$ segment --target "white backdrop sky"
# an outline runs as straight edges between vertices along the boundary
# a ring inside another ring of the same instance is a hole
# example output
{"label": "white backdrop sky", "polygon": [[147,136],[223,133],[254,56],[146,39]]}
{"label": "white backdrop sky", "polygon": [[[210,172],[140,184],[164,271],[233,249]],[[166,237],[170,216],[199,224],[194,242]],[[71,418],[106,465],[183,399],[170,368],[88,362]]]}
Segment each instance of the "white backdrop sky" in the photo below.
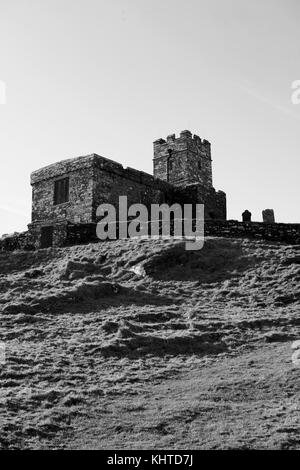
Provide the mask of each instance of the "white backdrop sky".
{"label": "white backdrop sky", "polygon": [[7,102],[0,106],[0,234],[25,229],[30,219],[31,193],[29,177],[31,171],[63,159],[95,152],[129,166],[152,173],[152,141],[187,128],[212,142],[214,186],[227,192],[229,218],[240,219],[242,211],[249,208],[255,220],[261,220],[261,209],[274,208],[276,219],[283,222],[300,222],[299,197],[300,105],[291,104],[291,83],[300,78],[300,0],[142,0],[0,0],[0,79],[6,83]]}

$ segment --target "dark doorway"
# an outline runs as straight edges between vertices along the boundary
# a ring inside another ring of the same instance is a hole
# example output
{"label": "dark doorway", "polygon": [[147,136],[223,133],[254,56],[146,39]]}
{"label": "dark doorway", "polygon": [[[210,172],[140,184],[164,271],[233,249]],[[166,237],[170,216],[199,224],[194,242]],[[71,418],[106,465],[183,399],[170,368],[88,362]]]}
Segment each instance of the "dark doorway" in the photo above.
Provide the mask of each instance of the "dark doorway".
{"label": "dark doorway", "polygon": [[53,226],[47,226],[41,228],[41,248],[47,248],[52,246],[53,244]]}

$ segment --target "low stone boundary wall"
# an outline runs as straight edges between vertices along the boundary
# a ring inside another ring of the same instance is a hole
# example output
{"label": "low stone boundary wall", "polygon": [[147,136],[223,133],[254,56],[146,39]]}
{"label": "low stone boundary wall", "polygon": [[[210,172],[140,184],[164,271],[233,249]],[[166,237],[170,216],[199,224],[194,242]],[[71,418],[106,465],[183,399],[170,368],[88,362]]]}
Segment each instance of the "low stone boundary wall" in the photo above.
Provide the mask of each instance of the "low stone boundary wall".
{"label": "low stone boundary wall", "polygon": [[[244,238],[257,239],[294,245],[300,244],[300,224],[293,224],[275,223],[269,224],[261,222],[241,222],[233,220],[226,221],[216,220],[210,220],[205,222],[205,236],[209,236],[235,238]],[[66,235],[64,240],[61,240],[60,246],[69,246],[96,242],[100,242],[96,234],[96,223],[90,223],[88,224],[69,224],[64,227]],[[6,237],[0,240],[0,251],[29,250],[34,250],[34,244],[30,232],[24,232],[20,234]],[[171,225],[171,234],[172,232],[172,223]]]}
{"label": "low stone boundary wall", "polygon": [[269,240],[267,241],[275,241],[290,244],[300,244],[300,224],[273,223],[269,224],[262,222],[241,222],[233,220],[225,221],[205,221],[205,236],[235,237],[250,238]]}
{"label": "low stone boundary wall", "polygon": [[[210,220],[205,222],[204,230],[206,236],[237,238],[247,238],[260,239],[290,244],[300,244],[300,224],[290,224],[278,223],[268,224],[261,222],[241,222],[232,220],[228,221]],[[80,243],[96,242],[99,241],[96,235],[96,224],[83,224],[81,225],[70,225],[67,230],[68,236],[65,244],[70,245]],[[171,234],[173,230],[172,223],[171,224]]]}
{"label": "low stone boundary wall", "polygon": [[22,232],[22,233],[10,236],[0,239],[0,252],[3,251],[28,250],[34,250],[34,246],[31,242],[31,238],[30,237],[29,232]]}

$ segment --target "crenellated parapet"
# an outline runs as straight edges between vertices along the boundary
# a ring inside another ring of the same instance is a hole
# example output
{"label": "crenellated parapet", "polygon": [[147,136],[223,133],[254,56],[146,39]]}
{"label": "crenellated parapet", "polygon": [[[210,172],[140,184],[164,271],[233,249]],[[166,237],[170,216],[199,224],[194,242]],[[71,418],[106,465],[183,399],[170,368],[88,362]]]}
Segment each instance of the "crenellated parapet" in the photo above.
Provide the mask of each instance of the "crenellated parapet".
{"label": "crenellated parapet", "polygon": [[155,141],[153,145],[154,149],[154,156],[153,160],[154,176],[163,180],[167,181],[176,186],[185,186],[191,184],[199,183],[207,187],[212,187],[212,174],[211,151],[211,145],[209,141],[205,139],[202,140],[198,135],[192,133],[188,130],[183,130],[177,138],[175,134],[168,135],[166,139],[161,138]]}

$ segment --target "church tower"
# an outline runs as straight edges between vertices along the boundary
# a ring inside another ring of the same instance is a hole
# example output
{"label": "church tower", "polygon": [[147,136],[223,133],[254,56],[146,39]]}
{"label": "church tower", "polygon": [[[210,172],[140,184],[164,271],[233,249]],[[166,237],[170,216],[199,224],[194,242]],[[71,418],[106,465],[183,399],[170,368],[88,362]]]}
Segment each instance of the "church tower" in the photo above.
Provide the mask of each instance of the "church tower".
{"label": "church tower", "polygon": [[166,181],[175,186],[184,187],[193,184],[199,184],[208,189],[212,188],[212,175],[211,144],[206,140],[202,140],[199,136],[193,135],[190,131],[186,130],[181,132],[178,138],[173,134],[168,136],[166,140],[160,138],[154,142],[153,172],[154,177]]}

